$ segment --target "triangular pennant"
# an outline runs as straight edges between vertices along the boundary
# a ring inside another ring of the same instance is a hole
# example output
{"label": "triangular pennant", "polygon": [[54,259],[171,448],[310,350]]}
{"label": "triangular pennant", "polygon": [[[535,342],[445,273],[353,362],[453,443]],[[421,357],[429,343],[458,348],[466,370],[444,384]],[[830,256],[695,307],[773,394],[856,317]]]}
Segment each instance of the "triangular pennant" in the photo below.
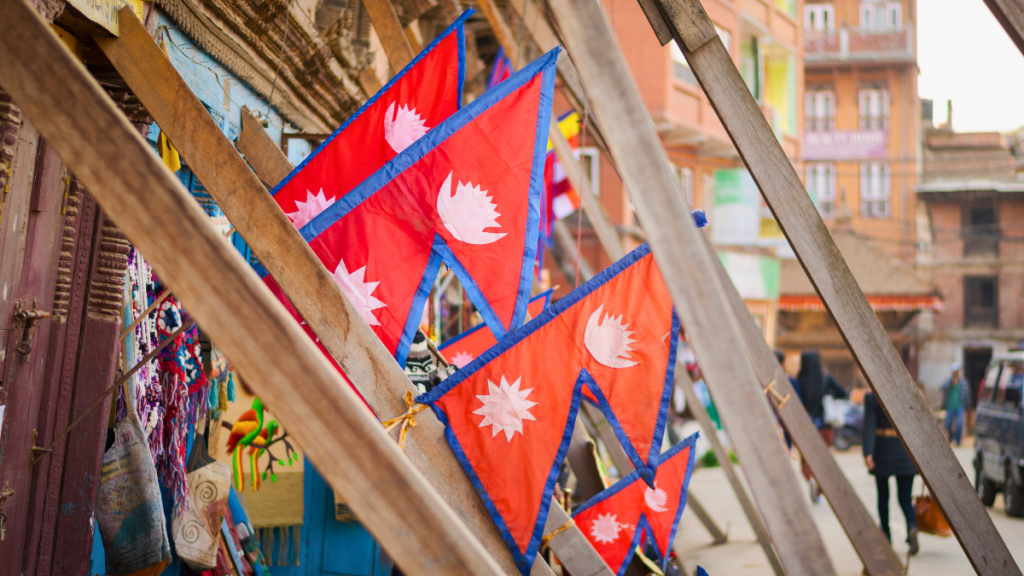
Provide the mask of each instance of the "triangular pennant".
{"label": "triangular pennant", "polygon": [[669,394],[663,383],[670,382],[678,327],[670,297],[646,243],[576,290],[447,379],[417,401],[431,405],[440,420],[446,425],[446,437],[488,508],[524,574],[528,573],[539,546],[553,488],[570,440],[584,384],[593,389],[605,405],[620,408],[629,427],[618,426],[619,438],[636,444],[655,461],[663,432]]}
{"label": "triangular pennant", "polygon": [[652,487],[647,485],[635,471],[593,497],[576,511],[573,517],[576,524],[610,568],[620,575],[624,574],[645,530],[653,544],[664,570],[685,502],[694,461],[694,444],[698,435],[695,433],[663,454]]}
{"label": "triangular pennant", "polygon": [[[498,340],[486,324],[480,324],[441,344],[437,349],[447,361],[459,368],[466,366],[471,361],[496,344]],[[549,304],[553,290],[549,290],[531,299],[527,309],[528,320],[539,316]]]}
{"label": "triangular pennant", "polygon": [[549,122],[558,49],[554,49],[446,120],[302,228],[301,233],[385,345],[403,366],[424,305],[442,262],[454,271],[492,331],[503,337],[510,328],[522,326],[529,296],[530,274],[536,247],[538,210],[545,141]]}

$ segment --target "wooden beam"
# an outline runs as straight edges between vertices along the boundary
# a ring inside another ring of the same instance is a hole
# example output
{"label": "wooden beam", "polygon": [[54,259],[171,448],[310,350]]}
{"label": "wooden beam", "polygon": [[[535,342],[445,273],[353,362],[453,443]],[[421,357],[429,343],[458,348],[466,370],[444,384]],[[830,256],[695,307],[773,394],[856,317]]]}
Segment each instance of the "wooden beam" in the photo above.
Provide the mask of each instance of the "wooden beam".
{"label": "wooden beam", "polygon": [[[454,461],[454,457],[443,438],[443,427],[435,418],[425,419],[419,418],[416,431],[407,437],[406,454],[410,456],[445,496],[445,487],[451,484],[468,484],[468,479],[457,462],[445,465],[438,475],[429,468],[441,468],[434,462],[442,457],[436,452],[443,452],[448,460]],[[577,527],[573,526],[563,532],[564,536],[552,540],[549,546],[564,565],[575,573],[611,576],[611,572]],[[281,157],[264,165],[254,163],[253,168],[265,180],[276,183],[288,175],[291,170],[280,170],[289,163],[264,130],[260,130],[240,149],[245,155],[261,158],[269,158],[275,155]],[[477,504],[474,516],[466,522],[475,530],[483,530],[486,537],[478,535],[491,552],[501,559],[512,558],[491,519],[482,508],[482,501],[474,491],[472,501]],[[540,576],[553,574],[550,568],[539,555],[532,570],[532,576]],[[373,405],[370,394],[380,394],[379,388],[363,389],[356,380],[352,379],[363,395]],[[552,516],[558,517],[558,513],[550,513],[544,532],[550,532],[560,527],[565,521],[552,525]],[[465,493],[466,487],[460,487],[460,495],[464,501],[471,498]],[[411,388],[411,383],[403,375],[405,386]],[[552,511],[559,508],[557,502],[552,502]],[[422,429],[429,421],[430,431]],[[424,447],[429,447],[430,451],[423,455]],[[417,454],[431,459],[416,458]],[[457,502],[453,506],[461,512]],[[391,394],[400,394],[396,389]],[[494,551],[491,546],[501,548]]]}
{"label": "wooden beam", "polygon": [[857,363],[936,499],[978,574],[1017,574],[1021,573],[940,430],[935,426],[931,411],[867,301],[795,171],[723,45],[698,0],[657,0],[678,44],[811,281],[847,343]]}
{"label": "wooden beam", "polygon": [[761,387],[748,363],[735,361],[735,351],[743,349],[739,335],[719,294],[722,290],[686,206],[631,74],[602,10],[595,10],[589,0],[549,0],[552,15],[586,89],[597,123],[601,126],[626,188],[644,193],[632,196],[656,259],[709,382],[717,389],[716,403],[747,476],[749,485],[788,576],[836,574],[804,498],[794,479],[788,456],[775,431],[774,419],[762,397]]}
{"label": "wooden beam", "polygon": [[366,9],[378,37],[395,73],[399,72],[414,59],[416,55],[397,16],[391,0],[362,0],[363,5]]}
{"label": "wooden beam", "polygon": [[986,4],[1020,51],[1024,54],[1024,1],[1020,0],[984,0]]}
{"label": "wooden beam", "polygon": [[[0,83],[132,242],[140,249],[197,320],[239,368],[252,388],[271,406],[325,476],[347,496],[351,506],[407,574],[500,574],[502,570],[408,460],[314,345],[237,252],[210,224],[205,214],[99,86],[49,28],[33,7],[23,0],[0,2]],[[349,325],[359,314],[348,304],[336,322]]]}
{"label": "wooden beam", "polygon": [[737,498],[774,573],[778,576],[786,575],[771,543],[771,539],[760,517],[754,504],[735,471],[729,454],[719,440],[716,428],[703,404],[696,394],[692,380],[681,360],[677,359],[674,386],[682,390],[691,413],[699,423],[733,491]]}
{"label": "wooden beam", "polygon": [[[740,328],[744,351],[762,386],[766,388],[774,382],[774,388],[781,398],[790,398],[781,407],[778,398],[768,394],[779,417],[806,462],[865,567],[872,576],[896,576],[903,573],[903,566],[887,539],[878,527],[838,465],[826,444],[822,441],[818,431],[767,343],[721,261],[715,256],[712,260],[732,316]],[[705,248],[712,256],[716,252],[705,236]]]}

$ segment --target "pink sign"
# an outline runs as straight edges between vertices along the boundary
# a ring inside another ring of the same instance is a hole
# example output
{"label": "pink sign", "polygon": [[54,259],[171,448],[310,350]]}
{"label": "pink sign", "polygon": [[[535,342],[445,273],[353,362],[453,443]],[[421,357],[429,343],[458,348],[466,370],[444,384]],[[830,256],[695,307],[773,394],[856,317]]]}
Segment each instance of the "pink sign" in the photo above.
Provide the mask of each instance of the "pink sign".
{"label": "pink sign", "polygon": [[803,155],[805,160],[849,160],[886,157],[887,130],[843,130],[841,131],[805,132],[803,142]]}

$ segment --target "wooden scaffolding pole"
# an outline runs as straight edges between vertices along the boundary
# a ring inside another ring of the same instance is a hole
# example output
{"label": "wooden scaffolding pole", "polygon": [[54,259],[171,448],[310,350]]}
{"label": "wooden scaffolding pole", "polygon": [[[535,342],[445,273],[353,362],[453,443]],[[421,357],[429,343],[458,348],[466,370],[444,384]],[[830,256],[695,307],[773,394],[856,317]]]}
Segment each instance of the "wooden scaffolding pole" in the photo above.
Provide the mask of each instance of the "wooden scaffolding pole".
{"label": "wooden scaffolding pole", "polygon": [[665,21],[796,254],[871,387],[925,481],[939,503],[972,564],[980,574],[1017,574],[1021,573],[940,430],[936,427],[930,410],[859,287],[793,167],[757,105],[698,0],[655,0]]}
{"label": "wooden scaffolding pole", "polygon": [[743,349],[738,332],[720,295],[720,286],[698,232],[684,204],[662,148],[616,40],[603,13],[587,0],[551,0],[549,4],[557,27],[582,80],[594,113],[627,189],[641,192],[632,196],[664,278],[709,381],[716,383],[717,405],[743,467],[749,485],[781,562],[790,576],[836,574],[804,498],[796,484],[786,451],[775,433],[773,417],[762,397],[761,387],[748,363],[735,361],[735,352]]}
{"label": "wooden scaffolding pole", "polygon": [[[349,496],[350,504],[405,572],[412,574],[501,574],[500,568],[386,434],[304,333],[234,249],[210,225],[207,217],[82,65],[58,39],[34,8],[23,0],[0,1],[0,83],[127,236],[143,252],[206,332],[207,330],[304,447],[325,477]],[[348,302],[341,320],[359,315]]]}
{"label": "wooden scaffolding pole", "polygon": [[984,0],[986,4],[1020,51],[1024,54],[1024,1],[1020,0]]}

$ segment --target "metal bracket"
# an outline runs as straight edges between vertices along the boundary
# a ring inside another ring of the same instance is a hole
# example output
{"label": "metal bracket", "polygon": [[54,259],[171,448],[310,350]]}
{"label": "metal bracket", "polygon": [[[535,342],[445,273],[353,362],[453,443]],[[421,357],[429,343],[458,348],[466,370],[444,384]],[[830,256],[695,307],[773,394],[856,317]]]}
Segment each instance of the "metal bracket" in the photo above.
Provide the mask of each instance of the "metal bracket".
{"label": "metal bracket", "polygon": [[32,301],[32,310],[23,309],[21,301],[15,304],[14,319],[16,325],[21,325],[23,329],[21,340],[14,347],[14,351],[23,356],[26,363],[32,350],[32,337],[38,320],[48,318],[52,315],[48,312],[41,311],[36,309],[36,301]]}

